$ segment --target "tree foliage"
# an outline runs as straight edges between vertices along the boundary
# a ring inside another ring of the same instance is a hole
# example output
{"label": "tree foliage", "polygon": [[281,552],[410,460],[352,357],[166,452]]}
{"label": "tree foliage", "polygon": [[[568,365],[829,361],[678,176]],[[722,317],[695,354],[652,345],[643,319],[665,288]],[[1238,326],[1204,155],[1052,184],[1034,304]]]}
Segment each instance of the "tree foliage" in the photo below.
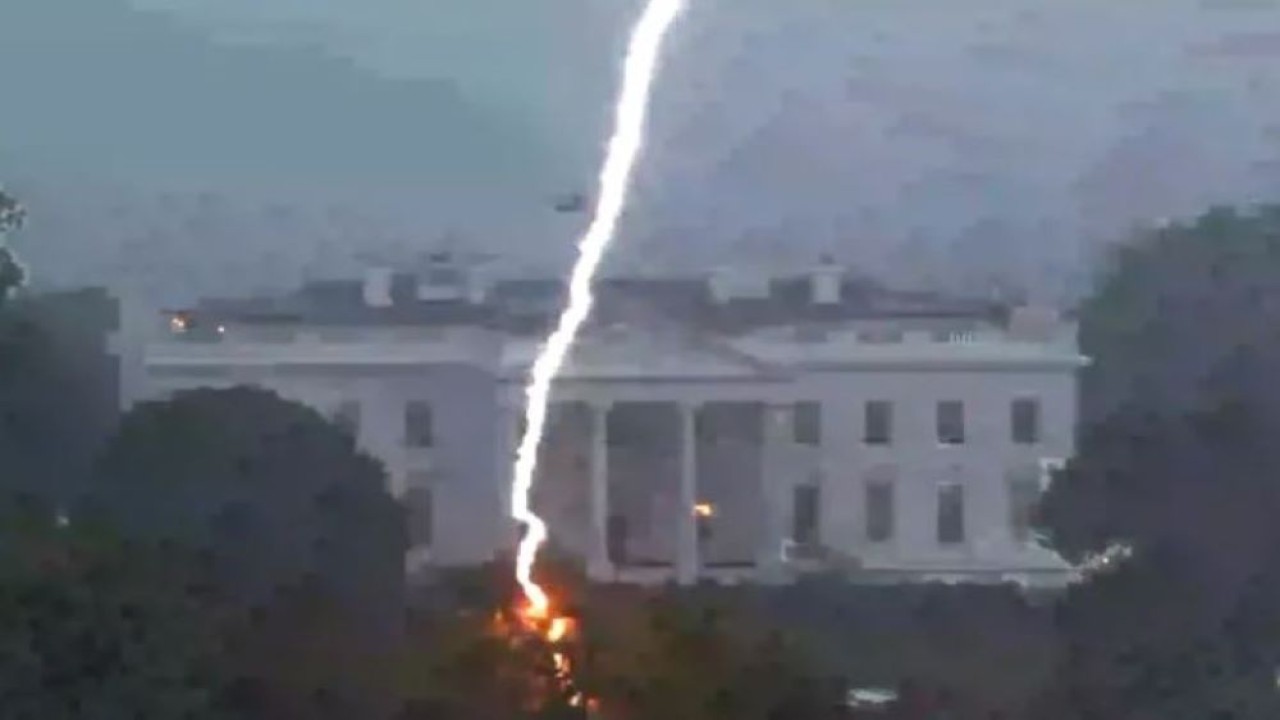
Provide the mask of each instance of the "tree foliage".
{"label": "tree foliage", "polygon": [[217,631],[220,621],[214,596],[195,559],[177,550],[135,545],[112,533],[61,524],[37,506],[9,507],[3,515],[3,550],[0,554],[0,704],[7,718],[73,719],[86,717],[163,719],[177,717],[211,720],[227,717],[221,704],[224,680]]}
{"label": "tree foliage", "polygon": [[385,491],[385,475],[377,461],[357,450],[349,437],[310,408],[283,400],[268,391],[245,386],[225,390],[201,389],[179,392],[172,399],[139,404],[126,414],[99,460],[90,497],[92,509],[139,538],[172,541],[209,552],[229,584],[253,599],[267,598],[278,588],[316,579],[345,598],[363,601],[400,593],[405,542],[401,507]]}
{"label": "tree foliage", "polygon": [[386,667],[402,626],[404,609],[403,566],[405,539],[402,508],[385,492],[384,473],[376,461],[355,449],[351,438],[309,408],[285,401],[265,390],[239,387],[225,390],[202,389],[178,393],[172,399],[140,404],[127,413],[101,455],[82,514],[118,528],[140,543],[184,547],[208,561],[217,588],[234,607],[234,620],[224,631],[227,661],[237,674],[232,705],[248,718],[371,718],[393,702],[385,685]]}
{"label": "tree foliage", "polygon": [[[799,718],[814,720],[836,716],[843,701],[844,684],[819,673],[800,642],[743,599],[750,594],[706,590],[587,586],[577,566],[557,558],[554,553],[539,571],[561,611],[575,618],[581,631],[559,649],[573,661],[575,683],[596,706],[601,717],[617,720]],[[432,718],[583,718],[585,710],[564,696],[547,696],[550,648],[535,640],[514,638],[508,625],[494,619],[519,602],[505,560],[480,570],[458,571],[446,579],[430,593],[437,601],[417,616],[418,642],[409,644],[412,660],[405,663],[408,706],[404,720]]]}
{"label": "tree foliage", "polygon": [[9,298],[13,291],[25,282],[27,273],[25,268],[18,260],[12,249],[3,242],[7,235],[22,228],[26,219],[26,210],[18,200],[0,188],[0,303]]}
{"label": "tree foliage", "polygon": [[797,637],[768,621],[769,616],[728,600],[730,594],[670,591],[653,594],[616,589],[612,593],[595,599],[585,625],[590,632],[584,683],[596,693],[610,717],[643,720],[676,717],[713,720],[808,718],[815,720],[838,717],[844,702],[844,682],[820,672]]}
{"label": "tree foliage", "polygon": [[1075,557],[1117,540],[1154,545],[1174,541],[1183,553],[1212,555],[1214,562],[1256,546],[1273,524],[1268,519],[1280,498],[1267,470],[1276,460],[1269,437],[1280,427],[1280,398],[1270,381],[1280,354],[1280,208],[1267,207],[1249,213],[1216,208],[1190,224],[1173,224],[1122,248],[1081,312],[1081,343],[1094,362],[1083,377],[1084,419],[1077,456],[1044,503],[1044,519],[1058,547]]}
{"label": "tree foliage", "polygon": [[1083,377],[1083,425],[1077,454],[1052,487],[1042,506],[1042,519],[1055,546],[1074,559],[1119,541],[1135,549],[1134,559],[1075,590],[1062,602],[1062,632],[1068,648],[1043,712],[1045,717],[1093,718],[1277,717],[1275,681],[1277,603],[1280,491],[1273,472],[1280,459],[1274,440],[1280,430],[1280,396],[1272,380],[1280,361],[1280,207],[1263,207],[1248,212],[1215,208],[1191,223],[1169,225],[1121,248],[1081,312],[1081,344],[1094,361]]}
{"label": "tree foliage", "polygon": [[1082,418],[1088,423],[1098,423],[1121,408],[1177,415],[1196,404],[1205,382],[1223,360],[1238,351],[1277,345],[1280,329],[1280,206],[1264,206],[1246,211],[1225,207],[1213,208],[1191,222],[1168,224],[1117,246],[1099,276],[1095,290],[1080,307],[1080,340],[1082,351],[1095,361],[1082,375]]}
{"label": "tree foliage", "polygon": [[25,207],[15,198],[0,187],[0,236],[21,228],[25,224],[26,214]]}
{"label": "tree foliage", "polygon": [[6,472],[0,475],[0,497],[37,496],[52,504],[64,504],[86,480],[94,455],[117,418],[116,369],[106,353],[105,334],[114,319],[114,303],[101,291],[88,290],[26,297],[0,308],[0,459]]}

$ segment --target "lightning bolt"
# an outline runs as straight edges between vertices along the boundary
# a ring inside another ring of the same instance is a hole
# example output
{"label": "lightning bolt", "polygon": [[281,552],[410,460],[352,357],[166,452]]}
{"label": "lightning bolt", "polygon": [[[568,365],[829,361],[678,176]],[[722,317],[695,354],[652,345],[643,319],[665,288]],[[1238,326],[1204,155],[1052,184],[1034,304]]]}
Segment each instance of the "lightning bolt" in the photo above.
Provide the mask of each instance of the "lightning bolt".
{"label": "lightning bolt", "polygon": [[530,499],[539,448],[543,438],[551,386],[593,305],[592,284],[604,254],[612,240],[625,205],[634,164],[642,148],[652,86],[663,38],[685,8],[685,0],[650,0],[632,30],[624,66],[621,88],[616,104],[614,129],[599,176],[599,194],[592,221],[577,245],[577,257],[570,274],[568,302],[532,366],[526,389],[525,430],[518,447],[513,468],[511,516],[527,528],[517,550],[515,574],[533,615],[546,616],[550,603],[547,594],[533,579],[532,572],[538,551],[547,538],[547,524],[531,510]]}

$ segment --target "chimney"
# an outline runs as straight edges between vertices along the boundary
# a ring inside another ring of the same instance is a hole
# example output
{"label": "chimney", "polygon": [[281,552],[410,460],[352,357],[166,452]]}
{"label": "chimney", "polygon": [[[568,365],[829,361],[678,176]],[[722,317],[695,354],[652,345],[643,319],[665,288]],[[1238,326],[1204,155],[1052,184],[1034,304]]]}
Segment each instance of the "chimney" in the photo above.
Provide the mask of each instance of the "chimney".
{"label": "chimney", "polygon": [[844,269],[840,266],[829,256],[824,255],[821,259],[819,266],[813,270],[810,277],[811,283],[811,303],[818,305],[832,305],[839,304],[842,299],[842,283],[844,275]]}
{"label": "chimney", "polygon": [[363,285],[363,297],[365,304],[371,307],[388,307],[393,304],[391,293],[393,274],[393,269],[385,267],[372,267],[365,270]]}

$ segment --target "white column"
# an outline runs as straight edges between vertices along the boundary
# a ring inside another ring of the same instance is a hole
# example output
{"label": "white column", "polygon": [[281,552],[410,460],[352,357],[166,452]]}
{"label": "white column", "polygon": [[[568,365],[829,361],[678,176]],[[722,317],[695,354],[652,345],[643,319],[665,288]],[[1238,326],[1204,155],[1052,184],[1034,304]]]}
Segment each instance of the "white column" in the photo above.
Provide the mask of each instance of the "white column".
{"label": "white column", "polygon": [[609,554],[609,504],[607,422],[611,406],[609,402],[593,402],[589,404],[591,429],[590,475],[591,487],[591,528],[588,555],[588,576],[596,581],[608,581],[614,579],[614,569]]}
{"label": "white column", "polygon": [[697,501],[697,441],[695,424],[698,408],[696,404],[681,402],[679,406],[681,437],[681,464],[678,515],[676,574],[678,583],[686,585],[696,583],[699,573],[697,519],[694,511]]}
{"label": "white column", "polygon": [[500,512],[497,517],[497,536],[495,540],[495,555],[514,553],[518,542],[520,526],[511,516],[512,493],[511,488],[513,466],[519,441],[518,424],[525,407],[512,397],[500,397],[497,415],[499,425],[496,439],[498,460],[495,467],[495,479]]}
{"label": "white column", "polygon": [[760,481],[762,485],[763,519],[759,553],[759,572],[763,581],[779,580],[787,573],[781,557],[784,542],[787,538],[791,499],[789,495],[790,484],[787,480],[787,446],[790,440],[791,419],[790,407],[777,405],[764,405],[763,410],[763,425]]}

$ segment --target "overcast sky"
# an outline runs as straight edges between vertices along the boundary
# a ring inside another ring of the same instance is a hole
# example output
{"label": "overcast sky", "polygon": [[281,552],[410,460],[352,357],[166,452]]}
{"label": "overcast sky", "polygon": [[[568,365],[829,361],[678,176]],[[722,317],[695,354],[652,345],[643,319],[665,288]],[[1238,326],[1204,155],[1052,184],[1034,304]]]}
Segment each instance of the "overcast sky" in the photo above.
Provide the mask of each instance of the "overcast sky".
{"label": "overcast sky", "polygon": [[[1030,282],[1064,278],[1079,265],[1080,250],[1134,222],[1195,212],[1208,204],[1280,197],[1280,6],[1260,0],[1125,2],[1098,0],[693,0],[664,60],[650,138],[617,257],[675,268],[703,267],[737,257],[798,261],[827,249],[872,270],[919,282],[1006,273]],[[564,258],[581,220],[549,213],[549,197],[593,184],[628,23],[638,11],[633,0],[8,0],[0,26],[0,67],[19,69],[0,112],[0,179],[27,196],[34,215],[25,241],[38,273],[67,283],[124,278],[172,290],[237,292],[346,268],[361,250],[411,252],[450,232],[519,259]]]}

